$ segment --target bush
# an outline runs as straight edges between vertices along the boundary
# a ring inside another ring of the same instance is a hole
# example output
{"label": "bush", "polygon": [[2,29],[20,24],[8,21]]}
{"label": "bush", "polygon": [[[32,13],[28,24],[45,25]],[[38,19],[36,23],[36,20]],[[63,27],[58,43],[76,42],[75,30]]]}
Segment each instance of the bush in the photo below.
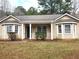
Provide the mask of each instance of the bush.
{"label": "bush", "polygon": [[44,32],[36,32],[36,39],[39,40],[40,39],[41,40],[45,40],[46,38],[46,33]]}
{"label": "bush", "polygon": [[16,39],[16,33],[14,32],[9,32],[8,35],[10,39],[10,40],[15,41]]}

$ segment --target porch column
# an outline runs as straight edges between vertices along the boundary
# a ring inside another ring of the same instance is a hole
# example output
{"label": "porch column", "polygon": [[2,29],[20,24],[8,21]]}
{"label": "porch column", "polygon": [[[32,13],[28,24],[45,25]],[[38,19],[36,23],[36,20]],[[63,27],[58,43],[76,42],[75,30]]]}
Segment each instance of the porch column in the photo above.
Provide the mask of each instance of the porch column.
{"label": "porch column", "polygon": [[32,38],[32,24],[29,24],[30,31],[29,34],[30,38],[29,36],[30,41]]}
{"label": "porch column", "polygon": [[64,31],[65,33],[64,29],[65,31],[64,24],[61,25],[62,33],[62,39],[64,39]]}
{"label": "porch column", "polygon": [[24,35],[23,28],[23,24],[21,25],[22,29],[22,39],[24,39]]}
{"label": "porch column", "polygon": [[77,28],[76,29],[77,25],[77,24],[74,25],[75,29],[74,28],[75,32],[75,38],[77,38],[77,30],[76,32]]}
{"label": "porch column", "polygon": [[73,38],[74,40],[75,36],[75,24],[72,24],[71,26],[71,30]]}
{"label": "porch column", "polygon": [[6,39],[6,34],[5,36],[6,32],[6,27],[7,26],[3,25],[3,39]]}
{"label": "porch column", "polygon": [[53,24],[51,22],[51,40],[53,40]]}

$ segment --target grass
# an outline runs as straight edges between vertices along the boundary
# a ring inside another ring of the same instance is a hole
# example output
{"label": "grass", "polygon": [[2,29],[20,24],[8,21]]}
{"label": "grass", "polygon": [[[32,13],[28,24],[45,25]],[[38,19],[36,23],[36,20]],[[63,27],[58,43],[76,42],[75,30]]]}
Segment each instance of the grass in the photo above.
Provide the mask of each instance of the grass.
{"label": "grass", "polygon": [[0,59],[79,59],[79,40],[65,41],[60,40],[58,41],[24,41],[26,42],[18,41],[13,41],[15,42],[7,41],[8,42],[4,41],[0,41]]}

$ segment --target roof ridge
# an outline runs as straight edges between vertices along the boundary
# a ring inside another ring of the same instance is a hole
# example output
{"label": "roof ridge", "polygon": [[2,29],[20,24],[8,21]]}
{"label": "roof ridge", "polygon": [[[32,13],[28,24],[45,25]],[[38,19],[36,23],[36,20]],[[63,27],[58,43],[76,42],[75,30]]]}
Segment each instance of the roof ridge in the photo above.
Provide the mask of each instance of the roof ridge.
{"label": "roof ridge", "polygon": [[59,15],[64,15],[62,14],[53,14],[51,15],[22,15],[25,16],[48,16]]}

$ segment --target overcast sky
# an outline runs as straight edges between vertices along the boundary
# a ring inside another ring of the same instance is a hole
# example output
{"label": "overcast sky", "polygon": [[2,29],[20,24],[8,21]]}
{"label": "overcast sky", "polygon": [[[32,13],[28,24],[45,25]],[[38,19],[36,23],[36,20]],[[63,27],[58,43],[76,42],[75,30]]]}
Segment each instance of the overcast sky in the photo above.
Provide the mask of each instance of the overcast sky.
{"label": "overcast sky", "polygon": [[[27,11],[30,7],[32,7],[38,8],[38,1],[36,0],[9,0],[10,3],[12,7],[11,8],[12,11],[15,7],[19,6],[23,6]],[[73,0],[71,1],[76,2],[76,6],[78,9],[79,11],[79,0]]]}
{"label": "overcast sky", "polygon": [[22,6],[27,10],[31,7],[39,8],[38,7],[38,1],[36,0],[9,0],[9,1],[12,6],[11,8],[13,9],[14,8],[18,6]]}

